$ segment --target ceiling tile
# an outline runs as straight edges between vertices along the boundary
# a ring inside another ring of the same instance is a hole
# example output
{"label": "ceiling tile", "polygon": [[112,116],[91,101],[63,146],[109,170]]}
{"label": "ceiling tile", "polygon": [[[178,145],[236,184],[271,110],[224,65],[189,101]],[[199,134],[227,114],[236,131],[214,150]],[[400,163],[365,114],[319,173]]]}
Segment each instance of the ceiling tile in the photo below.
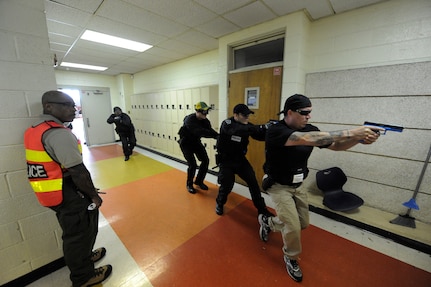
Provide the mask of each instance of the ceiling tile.
{"label": "ceiling tile", "polygon": [[161,59],[164,63],[165,61],[166,58],[172,62],[178,60],[184,57],[184,54],[181,53],[174,49],[175,50],[169,50],[159,47],[154,47],[144,52],[146,54],[158,57],[159,58],[163,58]]}
{"label": "ceiling tile", "polygon": [[217,17],[217,14],[202,6],[197,4],[193,1],[185,0],[174,0],[176,1],[168,0],[146,1],[138,0],[125,0],[141,8],[152,12],[165,18],[170,19],[178,23],[180,23],[186,26],[191,27],[202,24],[208,21]]}
{"label": "ceiling tile", "polygon": [[345,12],[346,11],[355,9],[359,7],[362,7],[380,2],[382,2],[382,0],[363,0],[359,1],[353,0],[329,0],[332,6],[334,11],[337,13]]}
{"label": "ceiling tile", "polygon": [[223,14],[230,11],[235,10],[250,3],[255,1],[247,0],[234,0],[236,1],[228,0],[196,0],[194,1],[202,5],[218,14]]}
{"label": "ceiling tile", "polygon": [[157,34],[147,30],[132,26],[122,23],[114,21],[98,16],[94,16],[92,20],[88,25],[88,29],[103,33],[135,41],[137,41],[152,45],[156,44],[167,39],[167,37]]}
{"label": "ceiling tile", "polygon": [[50,2],[46,2],[45,8],[47,17],[47,20],[55,21],[55,22],[68,24],[69,25],[80,27],[85,27],[93,14],[79,10],[62,5],[54,2],[48,1]]}
{"label": "ceiling tile", "polygon": [[277,16],[272,12],[260,2],[255,2],[251,4],[234,11],[228,13],[223,16],[235,24],[243,28],[255,25],[275,18]]}
{"label": "ceiling tile", "polygon": [[188,57],[189,56],[194,55],[205,52],[205,50],[185,43],[175,39],[170,39],[159,44],[159,47],[163,48],[167,50],[172,50],[184,55],[184,57]]}
{"label": "ceiling tile", "polygon": [[84,28],[57,22],[51,20],[47,20],[47,25],[49,33],[51,33],[55,35],[63,35],[68,37],[75,38],[81,35],[83,29]]}
{"label": "ceiling tile", "polygon": [[335,14],[329,2],[327,1],[322,1],[306,0],[306,9],[314,20],[333,15]]}
{"label": "ceiling tile", "polygon": [[226,35],[237,31],[240,30],[240,27],[221,17],[217,17],[217,18],[209,22],[199,26],[195,27],[195,29],[202,32],[207,35],[209,35],[215,38],[218,38],[224,35]]}
{"label": "ceiling tile", "polygon": [[279,16],[285,15],[291,13],[304,9],[306,4],[305,1],[291,0],[263,0],[264,3],[275,13]]}
{"label": "ceiling tile", "polygon": [[[84,0],[86,1],[78,0],[55,0],[56,3],[59,4],[70,7],[87,12],[92,13],[94,13],[103,1],[104,0]],[[50,4],[51,1],[45,1],[49,4]]]}
{"label": "ceiling tile", "polygon": [[54,43],[59,44],[70,47],[74,43],[76,38],[69,37],[69,36],[53,34],[50,33],[49,35],[49,39],[50,43]]}
{"label": "ceiling tile", "polygon": [[185,33],[180,35],[179,40],[188,44],[201,48],[205,50],[212,50],[218,48],[218,43],[217,39],[212,38],[198,31],[190,29],[190,30]]}
{"label": "ceiling tile", "polygon": [[171,20],[167,19],[143,9],[130,4],[119,1],[110,0],[103,3],[97,13],[98,16],[104,17],[121,23],[150,31],[157,31],[158,34],[168,37],[172,37],[182,33],[189,28]]}
{"label": "ceiling tile", "polygon": [[[133,73],[188,57],[214,49],[218,48],[218,38],[226,35],[281,16],[304,9],[308,11],[307,15],[313,20],[369,5],[389,0],[327,0],[323,1],[307,0],[121,0],[45,0],[45,6],[49,41],[52,54],[56,53],[59,61],[63,59],[80,63],[86,62],[110,67],[106,72],[93,72],[108,75],[115,75],[121,73]],[[153,45],[153,48],[141,53],[82,40],[78,37],[87,29]],[[88,70],[79,71],[92,72]]]}

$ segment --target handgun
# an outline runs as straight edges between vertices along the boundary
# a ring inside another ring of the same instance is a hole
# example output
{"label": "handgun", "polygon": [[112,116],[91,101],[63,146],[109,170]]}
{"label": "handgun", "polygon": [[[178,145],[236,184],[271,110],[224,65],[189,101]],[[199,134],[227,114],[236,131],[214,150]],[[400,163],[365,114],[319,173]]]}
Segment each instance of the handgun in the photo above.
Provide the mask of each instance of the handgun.
{"label": "handgun", "polygon": [[384,124],[371,122],[365,121],[364,124],[364,126],[367,126],[371,128],[376,127],[383,128],[384,130],[383,135],[386,134],[387,131],[401,132],[403,131],[403,127],[399,126]]}

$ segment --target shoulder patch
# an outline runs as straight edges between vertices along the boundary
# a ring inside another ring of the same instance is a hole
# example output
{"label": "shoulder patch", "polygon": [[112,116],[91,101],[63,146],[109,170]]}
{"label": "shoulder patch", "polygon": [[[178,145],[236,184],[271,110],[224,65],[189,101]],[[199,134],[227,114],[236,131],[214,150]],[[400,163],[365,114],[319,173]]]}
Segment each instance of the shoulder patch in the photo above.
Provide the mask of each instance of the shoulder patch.
{"label": "shoulder patch", "polygon": [[226,119],[224,122],[227,124],[231,124],[232,123],[231,119]]}

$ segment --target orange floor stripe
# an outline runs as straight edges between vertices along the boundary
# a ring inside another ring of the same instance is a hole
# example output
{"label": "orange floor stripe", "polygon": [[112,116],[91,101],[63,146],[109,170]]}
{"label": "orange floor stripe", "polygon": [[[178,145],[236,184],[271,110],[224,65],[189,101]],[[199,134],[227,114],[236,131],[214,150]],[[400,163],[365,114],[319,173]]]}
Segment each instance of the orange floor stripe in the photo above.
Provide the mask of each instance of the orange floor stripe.
{"label": "orange floor stripe", "polygon": [[88,147],[85,145],[82,146],[83,150],[83,158],[86,163],[115,157],[124,157],[124,156],[121,145],[114,144],[112,145],[100,146],[92,147]]}
{"label": "orange floor stripe", "polygon": [[[185,173],[178,170],[174,169],[109,189],[105,189],[104,201],[101,210],[126,247],[141,267],[146,268],[200,232],[219,218],[214,212],[217,189],[215,185],[207,183],[210,189],[206,191],[199,191],[194,195],[187,193],[185,186]],[[237,205],[246,199],[234,194],[229,198],[229,202],[226,206],[226,213]]]}

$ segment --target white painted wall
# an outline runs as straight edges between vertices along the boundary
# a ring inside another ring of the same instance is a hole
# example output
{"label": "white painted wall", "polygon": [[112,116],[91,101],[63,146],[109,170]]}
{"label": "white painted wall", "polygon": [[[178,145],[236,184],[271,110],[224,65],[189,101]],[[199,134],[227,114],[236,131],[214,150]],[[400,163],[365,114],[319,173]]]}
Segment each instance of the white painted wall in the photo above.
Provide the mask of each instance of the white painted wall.
{"label": "white painted wall", "polygon": [[117,77],[113,76],[101,75],[88,73],[84,73],[72,72],[60,70],[56,70],[55,73],[56,81],[58,86],[70,86],[104,88],[109,88],[111,97],[111,102],[113,106],[119,106],[124,109],[125,104],[124,99],[124,95],[121,91],[119,86],[119,82],[117,81]]}
{"label": "white painted wall", "polygon": [[210,86],[218,83],[218,68],[217,49],[197,56],[192,57],[135,74],[133,79],[134,91],[135,94],[164,91],[205,86]]}

